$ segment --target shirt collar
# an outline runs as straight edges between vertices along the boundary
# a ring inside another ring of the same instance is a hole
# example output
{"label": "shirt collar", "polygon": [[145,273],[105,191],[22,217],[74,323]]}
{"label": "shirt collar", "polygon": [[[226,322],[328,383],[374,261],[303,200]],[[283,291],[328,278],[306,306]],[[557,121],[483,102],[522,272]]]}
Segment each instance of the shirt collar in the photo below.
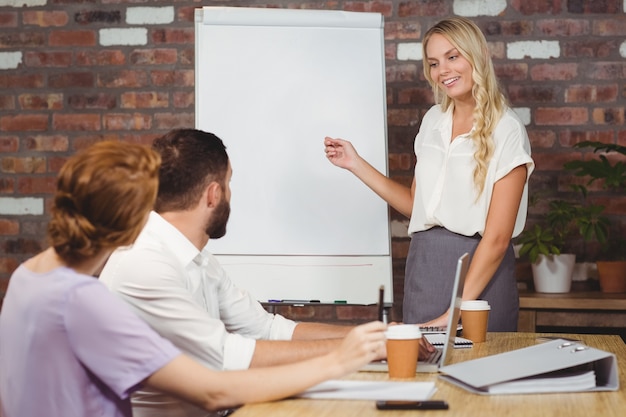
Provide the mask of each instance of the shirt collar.
{"label": "shirt collar", "polygon": [[156,234],[159,240],[171,251],[181,264],[186,266],[193,262],[199,265],[207,265],[208,259],[204,251],[199,251],[184,234],[183,234],[175,227],[156,212],[152,211],[150,215],[145,229],[150,233]]}

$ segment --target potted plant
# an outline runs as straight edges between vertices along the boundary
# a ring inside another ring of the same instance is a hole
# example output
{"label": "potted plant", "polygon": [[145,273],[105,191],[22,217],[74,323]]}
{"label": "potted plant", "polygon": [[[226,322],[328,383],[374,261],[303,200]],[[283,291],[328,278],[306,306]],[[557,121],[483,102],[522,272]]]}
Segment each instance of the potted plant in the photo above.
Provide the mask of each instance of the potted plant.
{"label": "potted plant", "polygon": [[587,203],[584,198],[579,201],[554,200],[549,203],[548,211],[543,222],[523,231],[518,238],[517,243],[521,245],[519,252],[520,257],[527,257],[531,265],[535,290],[539,292],[561,293],[570,291],[576,258],[575,253],[563,253],[569,240],[579,236],[586,240],[595,239],[603,242],[608,229],[608,219],[601,214],[604,207]]}
{"label": "potted plant", "polygon": [[[563,166],[567,169],[573,171],[576,176],[590,178],[585,185],[579,187],[582,192],[587,193],[587,187],[599,180],[603,189],[621,192],[626,191],[626,163],[619,161],[611,162],[605,153],[615,152],[626,156],[626,146],[615,144],[610,144],[594,141],[583,141],[574,146],[578,148],[590,148],[595,153],[599,153],[598,158],[583,160],[570,161]],[[626,292],[626,238],[613,228],[609,234],[607,229],[607,235],[600,239],[601,248],[596,261],[598,268],[598,276],[601,290],[605,292]]]}

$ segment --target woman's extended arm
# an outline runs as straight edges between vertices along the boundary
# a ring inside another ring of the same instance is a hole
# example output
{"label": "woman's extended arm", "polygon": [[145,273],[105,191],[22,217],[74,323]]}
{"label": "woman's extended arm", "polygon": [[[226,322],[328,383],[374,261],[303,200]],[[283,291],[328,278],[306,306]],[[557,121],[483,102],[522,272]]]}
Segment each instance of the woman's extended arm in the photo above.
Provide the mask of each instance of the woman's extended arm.
{"label": "woman's extended arm", "polygon": [[405,186],[394,181],[382,174],[361,157],[358,154],[351,143],[345,140],[326,137],[324,141],[326,155],[330,162],[337,166],[348,170],[352,173],[384,200],[392,207],[407,217],[411,216],[413,204],[413,195],[415,184],[414,180],[411,188]]}
{"label": "woman's extended arm", "polygon": [[151,387],[176,396],[211,411],[237,406],[246,403],[269,401],[290,396],[301,392],[310,387],[327,379],[336,378],[357,370],[364,365],[375,359],[385,343],[384,332],[387,326],[380,322],[373,322],[355,327],[350,331],[339,347],[328,354],[292,364],[263,368],[218,372],[206,368],[184,355],[179,356],[147,378],[144,383]]}

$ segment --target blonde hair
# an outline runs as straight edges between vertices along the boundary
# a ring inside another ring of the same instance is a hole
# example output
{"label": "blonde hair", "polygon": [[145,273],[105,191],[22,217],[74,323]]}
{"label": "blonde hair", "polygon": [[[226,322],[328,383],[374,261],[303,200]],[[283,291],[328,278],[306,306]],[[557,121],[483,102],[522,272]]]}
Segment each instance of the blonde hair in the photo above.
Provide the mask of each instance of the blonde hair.
{"label": "blonde hair", "polygon": [[57,187],[51,211],[51,220],[48,225],[48,237],[52,246],[56,252],[67,265],[71,266],[92,257],[104,249],[111,249],[132,243],[138,235],[144,223],[146,216],[153,206],[156,196],[158,183],[159,155],[146,146],[121,142],[107,141],[98,143],[78,153],[69,159],[61,169],[57,181]]}
{"label": "blonde hair", "polygon": [[[427,31],[423,39],[423,49],[424,63],[427,59],[427,45],[433,34],[439,34],[445,37],[471,65],[473,82],[472,95],[476,102],[473,116],[475,128],[471,136],[476,148],[474,159],[476,163],[473,174],[474,183],[480,196],[484,189],[488,165],[493,153],[494,147],[493,133],[507,106],[507,101],[499,85],[490,55],[485,37],[479,28],[470,20],[460,17],[453,17],[441,21]],[[424,64],[424,74],[432,88],[436,102],[441,104],[443,111],[447,111],[453,103],[452,99],[444,93],[437,82],[432,79],[429,66]]]}

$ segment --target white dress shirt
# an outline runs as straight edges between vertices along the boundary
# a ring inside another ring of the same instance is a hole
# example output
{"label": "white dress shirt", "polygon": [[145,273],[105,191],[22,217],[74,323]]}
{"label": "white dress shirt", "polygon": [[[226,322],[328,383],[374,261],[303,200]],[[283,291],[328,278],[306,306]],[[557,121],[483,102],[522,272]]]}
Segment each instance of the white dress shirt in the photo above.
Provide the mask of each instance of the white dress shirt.
{"label": "white dress shirt", "polygon": [[[107,262],[100,276],[101,281],[124,300],[161,335],[170,341],[182,351],[208,367],[217,370],[244,369],[249,367],[255,348],[255,339],[285,340],[292,337],[296,323],[281,316],[270,314],[247,292],[234,285],[216,259],[205,247],[201,252],[176,228],[156,213],[152,212],[146,225],[133,246],[117,249]],[[171,397],[145,389],[133,397],[134,415],[193,416],[207,414],[186,405]]]}
{"label": "white dress shirt", "polygon": [[[527,165],[527,180],[534,168],[528,136],[522,122],[510,108],[506,110],[493,133],[495,147],[493,155],[489,163],[483,193],[477,198],[477,191],[473,181],[474,160],[475,146],[468,133],[451,140],[452,130],[452,111],[442,112],[440,105],[435,105],[425,114],[414,144],[417,160],[415,168],[416,187],[413,208],[408,230],[410,234],[437,226],[443,227],[458,234],[469,236],[484,232],[494,184],[520,165]],[[523,231],[526,219],[528,199],[528,182],[526,182],[516,219],[513,238]]]}

